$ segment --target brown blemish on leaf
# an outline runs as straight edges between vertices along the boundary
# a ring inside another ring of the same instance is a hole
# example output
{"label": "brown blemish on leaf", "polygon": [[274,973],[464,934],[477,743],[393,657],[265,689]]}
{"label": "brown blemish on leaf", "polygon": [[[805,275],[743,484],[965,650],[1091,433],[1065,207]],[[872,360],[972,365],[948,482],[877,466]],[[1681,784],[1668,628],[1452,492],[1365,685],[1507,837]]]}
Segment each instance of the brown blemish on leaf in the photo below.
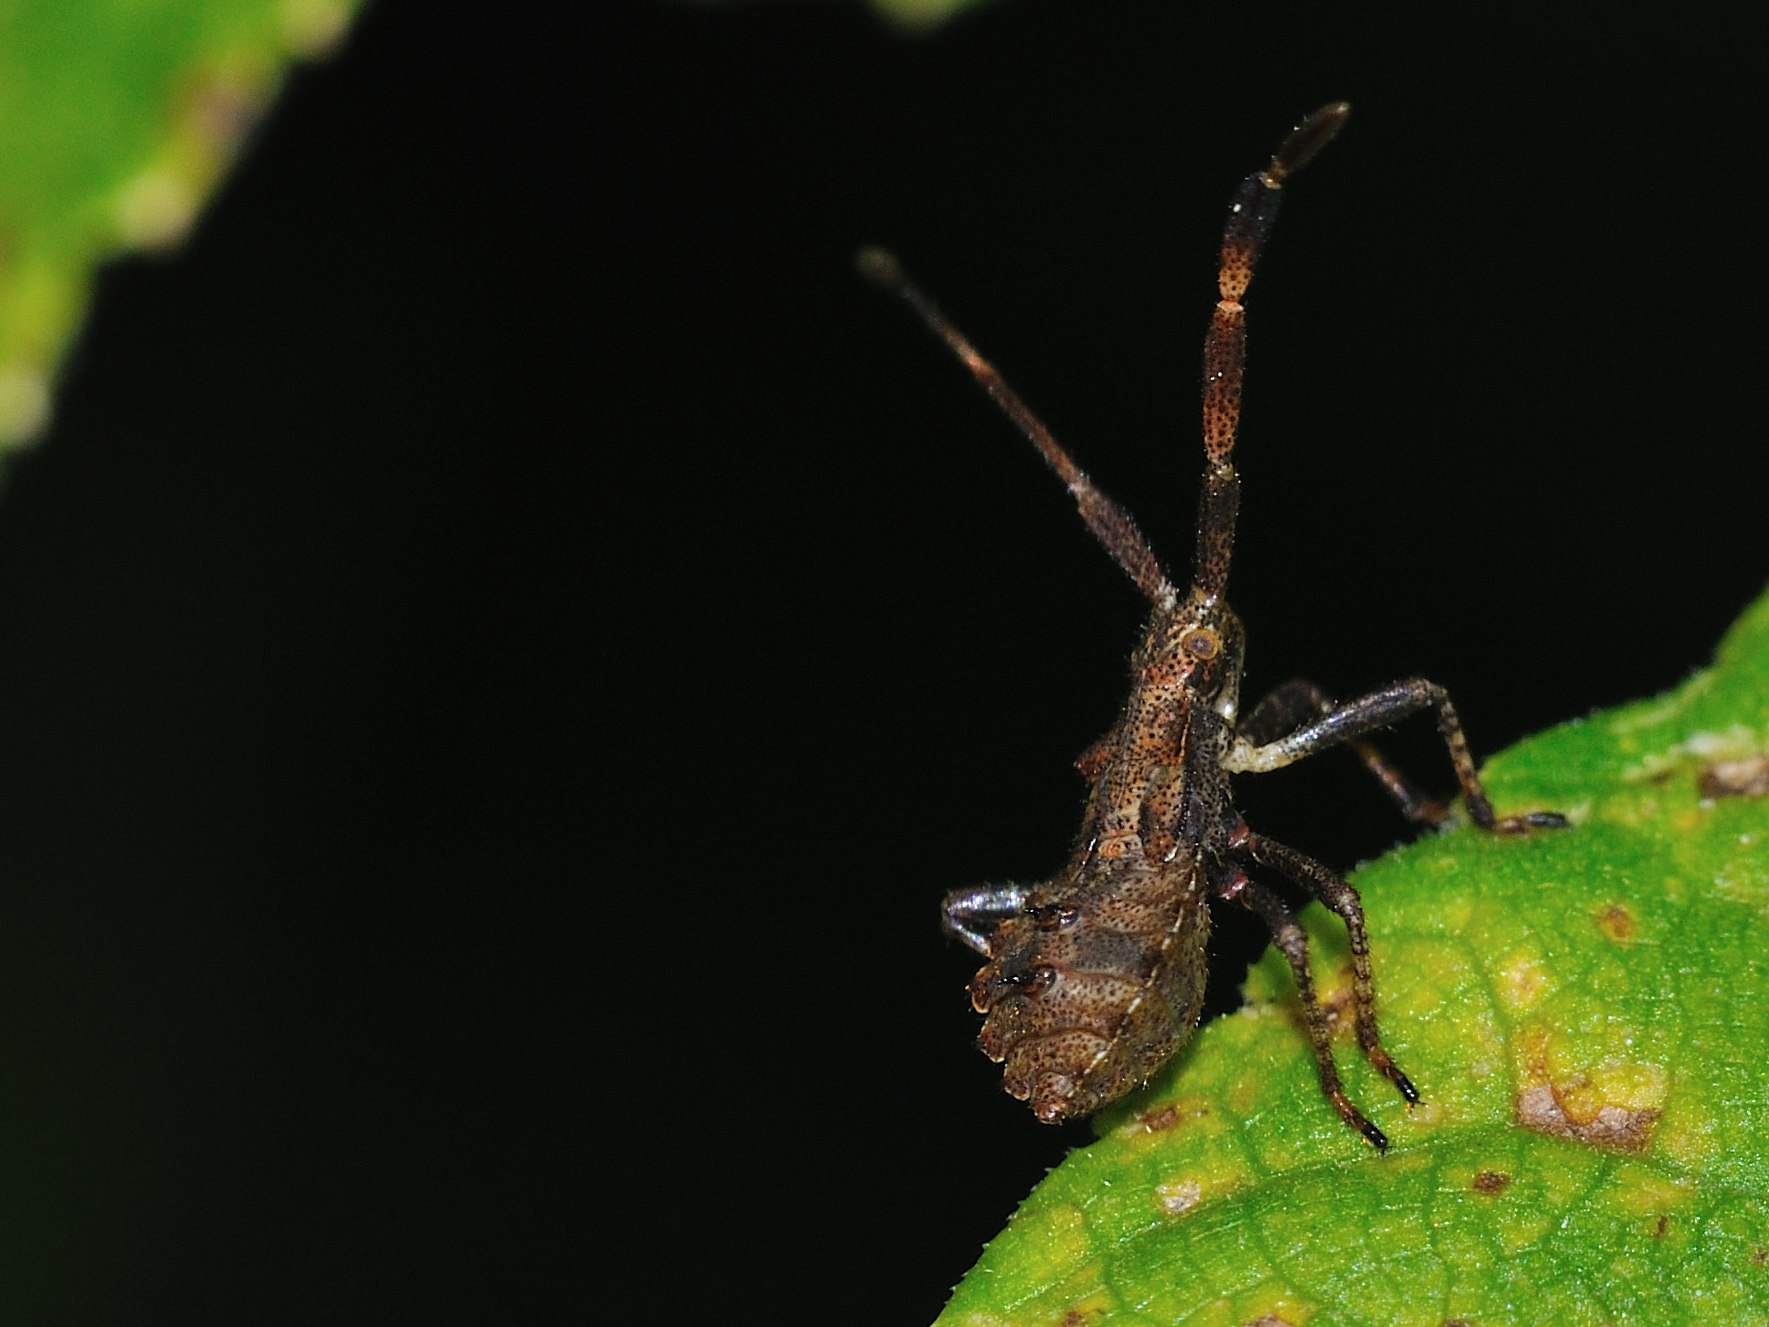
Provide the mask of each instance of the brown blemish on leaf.
{"label": "brown blemish on leaf", "polygon": [[1136,1123],[1145,1133],[1160,1133],[1172,1127],[1180,1120],[1180,1113],[1176,1106],[1169,1104],[1154,1110],[1140,1113],[1136,1117]]}
{"label": "brown blemish on leaf", "polygon": [[1612,903],[1598,913],[1595,920],[1598,928],[1607,938],[1616,943],[1629,943],[1636,937],[1637,927],[1632,915],[1622,904]]}
{"label": "brown blemish on leaf", "polygon": [[1769,795],[1769,756],[1757,755],[1742,759],[1715,760],[1704,766],[1698,774],[1697,784],[1702,797],[1715,799],[1737,796],[1761,797]]}
{"label": "brown blemish on leaf", "polygon": [[1286,1288],[1268,1283],[1255,1291],[1251,1301],[1243,1300],[1243,1313],[1257,1308],[1256,1316],[1241,1320],[1239,1327],[1302,1327],[1314,1318],[1316,1306],[1298,1298]]}
{"label": "brown blemish on leaf", "polygon": [[1512,1180],[1508,1173],[1483,1170],[1474,1175],[1472,1186],[1475,1192],[1484,1196],[1494,1196],[1504,1191]]}
{"label": "brown blemish on leaf", "polygon": [[1662,1239],[1668,1230],[1668,1216],[1661,1213],[1657,1218],[1653,1231],[1653,1239]]}
{"label": "brown blemish on leaf", "polygon": [[1551,1055],[1553,1033],[1544,1027],[1526,1028],[1519,1039],[1521,1087],[1515,1100],[1515,1116],[1521,1127],[1579,1142],[1608,1151],[1639,1153],[1648,1147],[1668,1093],[1668,1076],[1662,1067],[1650,1063],[1609,1061],[1587,1071],[1568,1067]]}
{"label": "brown blemish on leaf", "polygon": [[1760,1267],[1769,1264],[1769,1250],[1761,1246],[1757,1246],[1753,1249],[1752,1256],[1752,1260],[1753,1264]]}
{"label": "brown blemish on leaf", "polygon": [[[1629,1109],[1614,1105],[1604,1105],[1581,1119],[1568,1114],[1553,1085],[1542,1084],[1525,1089],[1516,1099],[1516,1116],[1519,1124],[1534,1131],[1566,1138],[1606,1150],[1633,1153],[1644,1152],[1651,1140],[1651,1131],[1662,1113],[1656,1109]],[[1570,1086],[1577,1092],[1584,1084],[1575,1083]]]}
{"label": "brown blemish on leaf", "polygon": [[1192,1121],[1204,1119],[1211,1114],[1210,1104],[1203,1097],[1189,1096],[1138,1112],[1114,1130],[1117,1135],[1131,1142],[1151,1140],[1165,1132],[1179,1128]]}
{"label": "brown blemish on leaf", "polygon": [[234,152],[260,117],[267,104],[266,90],[239,77],[231,71],[215,69],[186,89],[181,115],[184,129],[213,151],[226,155]]}
{"label": "brown blemish on leaf", "polygon": [[1060,1320],[1060,1327],[1086,1327],[1110,1316],[1114,1306],[1108,1296],[1101,1291],[1084,1296],[1073,1303]]}
{"label": "brown blemish on leaf", "polygon": [[1457,1318],[1455,1319],[1445,1319],[1440,1323],[1440,1327],[1473,1327],[1467,1320]]}
{"label": "brown blemish on leaf", "polygon": [[1155,1195],[1162,1210],[1169,1215],[1182,1215],[1200,1204],[1203,1194],[1202,1185],[1195,1179],[1164,1181],[1156,1186]]}

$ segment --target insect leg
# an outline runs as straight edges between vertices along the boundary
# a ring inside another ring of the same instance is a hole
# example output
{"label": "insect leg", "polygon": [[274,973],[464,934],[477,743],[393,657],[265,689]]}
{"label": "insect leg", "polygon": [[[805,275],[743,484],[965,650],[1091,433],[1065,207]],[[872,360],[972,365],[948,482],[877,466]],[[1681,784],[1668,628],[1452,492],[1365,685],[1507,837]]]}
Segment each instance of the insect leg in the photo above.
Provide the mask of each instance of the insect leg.
{"label": "insect leg", "polygon": [[1434,711],[1470,815],[1476,824],[1494,833],[1521,834],[1537,828],[1563,828],[1567,823],[1564,816],[1553,812],[1533,812],[1497,819],[1476,771],[1458,716],[1444,689],[1426,679],[1413,677],[1341,705],[1319,719],[1275,740],[1260,745],[1239,736],[1225,758],[1224,767],[1229,773],[1262,772],[1278,769],[1334,745],[1346,743],[1426,709]]}
{"label": "insect leg", "polygon": [[1355,1107],[1343,1089],[1332,1054],[1330,1029],[1326,1013],[1315,994],[1309,967],[1307,936],[1281,899],[1237,870],[1218,891],[1221,896],[1234,899],[1262,918],[1293,971],[1323,1091],[1346,1124],[1360,1133],[1380,1151],[1387,1151],[1388,1138]]}
{"label": "insect leg", "polygon": [[[1312,681],[1294,678],[1262,698],[1243,719],[1237,731],[1239,737],[1258,748],[1300,728],[1305,721],[1322,717],[1338,708],[1335,702]],[[1346,743],[1391,796],[1409,821],[1421,824],[1437,824],[1448,811],[1448,804],[1425,793],[1402,770],[1390,763],[1375,745],[1363,739],[1352,739]]]}
{"label": "insect leg", "polygon": [[941,916],[943,929],[986,957],[992,957],[991,938],[1001,924],[1024,911],[1029,890],[1023,885],[1007,884],[996,886],[980,886],[953,891],[942,901]]}
{"label": "insect leg", "polygon": [[1274,870],[1308,890],[1345,922],[1352,962],[1355,1021],[1359,1044],[1369,1061],[1393,1083],[1410,1104],[1420,1100],[1416,1089],[1381,1045],[1374,1009],[1374,988],[1367,933],[1361,901],[1355,890],[1340,876],[1312,858],[1271,839],[1249,832],[1242,847],[1255,861]]}

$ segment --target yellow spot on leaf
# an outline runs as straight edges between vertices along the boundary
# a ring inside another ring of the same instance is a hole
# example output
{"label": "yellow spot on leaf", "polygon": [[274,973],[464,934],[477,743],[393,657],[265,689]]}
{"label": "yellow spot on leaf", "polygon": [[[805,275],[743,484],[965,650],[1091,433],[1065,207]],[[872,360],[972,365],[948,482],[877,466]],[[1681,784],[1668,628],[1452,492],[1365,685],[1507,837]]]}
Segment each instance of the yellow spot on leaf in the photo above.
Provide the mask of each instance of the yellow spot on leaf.
{"label": "yellow spot on leaf", "polygon": [[35,436],[48,419],[50,400],[47,382],[41,373],[17,366],[0,370],[0,439],[15,439]]}
{"label": "yellow spot on leaf", "polygon": [[1698,805],[1679,812],[1669,818],[1669,822],[1674,829],[1681,833],[1688,833],[1696,831],[1702,827],[1704,819],[1703,810]]}
{"label": "yellow spot on leaf", "polygon": [[185,180],[167,170],[143,171],[124,186],[116,201],[116,223],[124,243],[149,248],[170,246],[182,238],[193,220],[199,201],[196,190]]}
{"label": "yellow spot on leaf", "polygon": [[1698,1167],[1713,1156],[1717,1147],[1723,1147],[1726,1140],[1716,1137],[1718,1124],[1692,1093],[1682,1093],[1667,1111],[1656,1133],[1655,1146],[1659,1155],[1691,1167]]}
{"label": "yellow spot on leaf", "polygon": [[[1475,915],[1478,896],[1462,889],[1453,894],[1446,893],[1443,897],[1443,909],[1436,919],[1447,933],[1456,934],[1466,929],[1471,923]],[[1437,874],[1441,876],[1454,876],[1459,872],[1460,864],[1451,859],[1440,864]]]}
{"label": "yellow spot on leaf", "polygon": [[344,34],[350,15],[350,8],[338,0],[284,0],[280,16],[284,38],[295,53],[307,58],[326,53],[335,47]]}
{"label": "yellow spot on leaf", "polygon": [[1695,1196],[1696,1190],[1693,1184],[1666,1178],[1640,1166],[1630,1165],[1617,1172],[1614,1192],[1617,1203],[1625,1211],[1638,1215],[1663,1213],[1683,1206]]}
{"label": "yellow spot on leaf", "polygon": [[1735,723],[1722,730],[1696,732],[1672,749],[1705,759],[1740,757],[1751,754],[1761,743],[1761,736],[1748,726]]}
{"label": "yellow spot on leaf", "polygon": [[1095,1253],[1090,1244],[1082,1211],[1073,1205],[1062,1204],[1043,1209],[1022,1209],[1013,1216],[1011,1227],[1019,1238],[1028,1239],[1040,1246],[1052,1281],[1076,1277]]}
{"label": "yellow spot on leaf", "polygon": [[1545,965],[1539,953],[1530,948],[1513,951],[1502,960],[1499,975],[1498,991],[1507,1008],[1513,1012],[1526,1011],[1534,1005],[1550,986]]}
{"label": "yellow spot on leaf", "polygon": [[1244,1117],[1256,1109],[1265,1089],[1264,1085],[1257,1075],[1245,1075],[1227,1085],[1228,1104],[1231,1110],[1238,1116]]}
{"label": "yellow spot on leaf", "polygon": [[1448,1123],[1454,1118],[1450,1110],[1439,1100],[1433,1099],[1417,1104],[1408,1114],[1407,1119],[1413,1129],[1423,1131]]}

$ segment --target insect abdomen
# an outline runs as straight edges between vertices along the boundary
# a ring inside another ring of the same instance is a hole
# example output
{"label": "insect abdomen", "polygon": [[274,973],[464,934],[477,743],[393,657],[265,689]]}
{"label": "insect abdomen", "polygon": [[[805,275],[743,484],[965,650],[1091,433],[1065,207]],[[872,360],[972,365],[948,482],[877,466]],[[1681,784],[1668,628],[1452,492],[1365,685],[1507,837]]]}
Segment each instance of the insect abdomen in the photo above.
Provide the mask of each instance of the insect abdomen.
{"label": "insect abdomen", "polygon": [[1002,924],[993,938],[993,958],[971,981],[973,1005],[986,1016],[978,1045],[991,1059],[1004,1064],[1004,1090],[1028,1102],[1039,1119],[1049,1124],[1094,1111],[1140,1085],[1188,1038],[1202,1001],[1201,966],[1196,960],[1208,933],[1208,912],[1202,898],[1175,892],[1173,871],[1126,869],[1121,864],[1109,874],[1037,887],[1029,897],[1026,912]]}

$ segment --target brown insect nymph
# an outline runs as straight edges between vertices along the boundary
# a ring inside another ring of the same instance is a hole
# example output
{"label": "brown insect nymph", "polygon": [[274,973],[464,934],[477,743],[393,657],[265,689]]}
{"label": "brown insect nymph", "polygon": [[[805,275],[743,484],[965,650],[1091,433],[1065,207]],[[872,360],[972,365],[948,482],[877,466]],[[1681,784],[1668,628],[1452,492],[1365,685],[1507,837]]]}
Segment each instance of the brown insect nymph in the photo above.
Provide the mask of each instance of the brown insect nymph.
{"label": "brown insect nymph", "polygon": [[1414,822],[1434,823],[1447,812],[1384,760],[1364,735],[1421,711],[1434,711],[1471,820],[1486,831],[1508,834],[1565,826],[1565,817],[1544,811],[1497,819],[1481,785],[1455,710],[1442,688],[1423,678],[1407,679],[1343,704],[1301,679],[1280,687],[1242,716],[1238,704],[1244,645],[1242,626],[1223,598],[1235,528],[1240,483],[1231,460],[1238,431],[1245,340],[1243,298],[1276,213],[1281,186],[1339,131],[1350,108],[1334,102],[1294,129],[1267,167],[1244,180],[1231,199],[1221,250],[1219,296],[1204,345],[1203,438],[1207,460],[1197,531],[1194,583],[1178,590],[1127,513],[1097,489],[1029,409],[886,253],[867,249],[859,259],[864,275],[899,294],[961,359],[1066,484],[1090,530],[1149,600],[1153,614],[1132,662],[1132,689],[1117,724],[1076,761],[1092,789],[1073,854],[1061,873],[1039,884],[989,886],[952,892],[943,905],[946,928],[989,959],[969,985],[974,1008],[985,1016],[979,1048],[1004,1068],[1004,1089],[1049,1124],[1095,1111],[1140,1086],[1188,1040],[1204,994],[1210,899],[1234,899],[1264,920],[1293,971],[1324,1092],[1345,1122],[1382,1150],[1388,1141],[1343,1092],[1331,1050],[1329,1019],[1312,990],[1305,934],[1281,899],[1248,873],[1262,869],[1301,885],[1342,919],[1349,934],[1357,1040],[1371,1063],[1413,1104],[1418,1092],[1380,1043],[1364,914],[1357,893],[1334,870],[1249,828],[1231,799],[1230,776],[1274,770],[1331,746],[1349,744]]}

